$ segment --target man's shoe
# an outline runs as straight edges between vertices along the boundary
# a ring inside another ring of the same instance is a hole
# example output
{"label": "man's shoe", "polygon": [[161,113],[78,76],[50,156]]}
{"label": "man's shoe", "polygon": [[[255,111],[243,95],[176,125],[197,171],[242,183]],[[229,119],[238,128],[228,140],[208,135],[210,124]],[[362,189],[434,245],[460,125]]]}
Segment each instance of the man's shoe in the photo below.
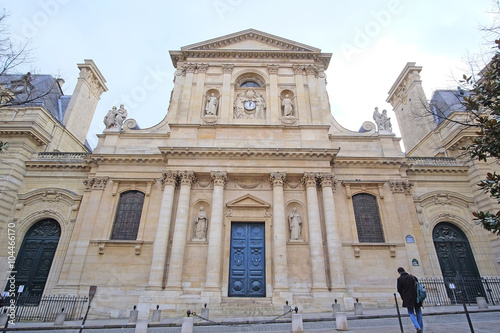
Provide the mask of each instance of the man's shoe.
{"label": "man's shoe", "polygon": [[416,333],[421,333],[422,332],[421,328],[417,328]]}

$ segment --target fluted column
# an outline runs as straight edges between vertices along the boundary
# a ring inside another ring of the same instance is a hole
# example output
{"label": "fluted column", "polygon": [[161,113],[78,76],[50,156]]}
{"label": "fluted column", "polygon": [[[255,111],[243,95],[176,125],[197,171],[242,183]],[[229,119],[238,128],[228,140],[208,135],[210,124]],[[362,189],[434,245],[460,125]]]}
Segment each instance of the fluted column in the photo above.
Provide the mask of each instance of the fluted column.
{"label": "fluted column", "polygon": [[286,242],[286,238],[287,234],[286,229],[286,219],[284,203],[284,198],[283,185],[286,175],[284,172],[272,172],[270,175],[270,179],[273,190],[273,250],[274,272],[274,291],[284,291],[288,290],[288,268]]}
{"label": "fluted column", "polygon": [[329,258],[329,268],[331,280],[331,287],[335,289],[345,289],[345,284],[342,254],[342,244],[339,236],[338,223],[336,218],[334,197],[332,196],[335,189],[335,183],[334,176],[329,173],[324,173],[319,175],[322,188],[323,200],[323,204],[325,219],[327,246]]}
{"label": "fluted column", "polygon": [[305,173],[302,180],[306,187],[307,204],[308,210],[309,240],[311,260],[312,270],[312,292],[324,291],[328,291],[326,284],[326,276],[324,263],[323,240],[321,231],[319,207],[316,184],[316,179],[317,175],[314,173]]}
{"label": "fluted column", "polygon": [[194,172],[183,171],[179,173],[180,183],[180,190],[177,208],[177,212],[176,216],[170,261],[166,288],[172,290],[181,290],[182,288],[181,283],[185,249],[188,223],[189,209],[191,186],[196,179]]}
{"label": "fluted column", "polygon": [[170,229],[172,213],[174,194],[176,183],[176,172],[168,171],[163,174],[162,184],[164,188],[159,217],[155,238],[152,261],[148,285],[147,285],[146,289],[161,290],[163,284],[163,280],[168,244],[168,240]]}
{"label": "fluted column", "polygon": [[223,223],[224,192],[224,188],[227,181],[227,172],[211,172],[211,177],[214,183],[212,205],[212,212],[209,230],[207,262],[206,279],[205,290],[210,291],[220,291],[220,286],[221,255],[222,245]]}

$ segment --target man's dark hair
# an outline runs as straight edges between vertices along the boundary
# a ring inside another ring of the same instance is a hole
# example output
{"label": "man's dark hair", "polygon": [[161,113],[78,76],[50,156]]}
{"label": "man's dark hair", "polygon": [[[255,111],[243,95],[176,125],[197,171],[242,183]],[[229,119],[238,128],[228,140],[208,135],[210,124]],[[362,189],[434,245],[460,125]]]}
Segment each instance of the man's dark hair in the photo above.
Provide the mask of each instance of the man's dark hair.
{"label": "man's dark hair", "polygon": [[403,267],[402,267],[400,267],[396,270],[400,273],[406,272],[405,271]]}

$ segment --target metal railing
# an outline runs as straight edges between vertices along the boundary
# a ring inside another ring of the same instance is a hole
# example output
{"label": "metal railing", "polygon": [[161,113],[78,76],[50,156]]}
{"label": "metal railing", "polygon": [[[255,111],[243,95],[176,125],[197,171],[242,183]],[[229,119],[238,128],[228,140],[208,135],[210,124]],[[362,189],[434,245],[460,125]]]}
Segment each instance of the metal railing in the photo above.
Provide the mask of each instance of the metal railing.
{"label": "metal railing", "polygon": [[467,304],[476,303],[476,297],[485,297],[486,301],[494,305],[500,303],[500,277],[490,277],[468,278],[461,277],[449,278],[420,278],[419,281],[425,288],[427,292],[427,297],[423,304],[432,305],[450,305],[462,303],[463,298]]}
{"label": "metal railing", "polygon": [[[65,320],[78,320],[82,319],[84,306],[88,301],[88,297],[82,297],[70,295],[37,295],[21,294],[15,304],[15,321],[38,321],[49,322],[55,320],[57,313],[62,312],[66,313]],[[2,303],[6,306],[11,302],[8,298]]]}

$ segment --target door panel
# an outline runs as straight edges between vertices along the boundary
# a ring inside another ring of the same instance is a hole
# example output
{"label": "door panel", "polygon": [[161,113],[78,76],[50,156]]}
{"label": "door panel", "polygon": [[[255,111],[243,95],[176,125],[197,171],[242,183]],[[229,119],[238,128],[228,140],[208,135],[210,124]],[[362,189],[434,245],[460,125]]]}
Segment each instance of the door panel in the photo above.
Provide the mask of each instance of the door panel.
{"label": "door panel", "polygon": [[233,222],[231,226],[231,244],[228,297],[265,297],[265,228],[264,223],[251,223]]}

